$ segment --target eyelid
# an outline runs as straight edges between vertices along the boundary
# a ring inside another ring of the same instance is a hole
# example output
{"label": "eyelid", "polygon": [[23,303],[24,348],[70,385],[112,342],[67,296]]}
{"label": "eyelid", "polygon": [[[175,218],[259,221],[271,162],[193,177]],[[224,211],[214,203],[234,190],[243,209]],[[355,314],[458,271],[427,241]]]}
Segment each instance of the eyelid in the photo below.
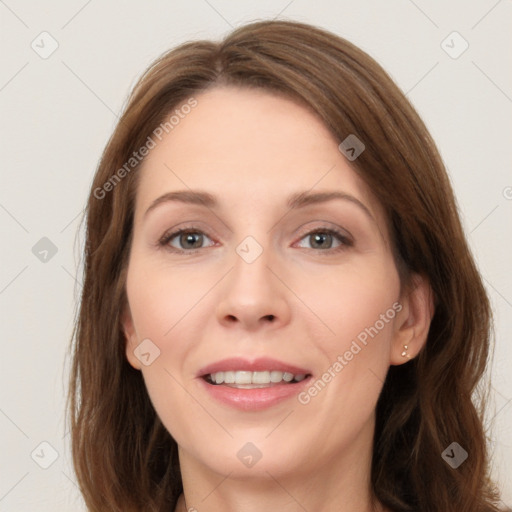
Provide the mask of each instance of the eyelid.
{"label": "eyelid", "polygon": [[326,220],[312,221],[320,223],[317,227],[302,227],[305,226],[309,226],[310,222],[304,224],[298,228],[300,237],[302,237],[305,235],[313,233],[323,230],[336,232],[340,236],[344,237],[352,242],[355,240],[351,233],[346,229]]}

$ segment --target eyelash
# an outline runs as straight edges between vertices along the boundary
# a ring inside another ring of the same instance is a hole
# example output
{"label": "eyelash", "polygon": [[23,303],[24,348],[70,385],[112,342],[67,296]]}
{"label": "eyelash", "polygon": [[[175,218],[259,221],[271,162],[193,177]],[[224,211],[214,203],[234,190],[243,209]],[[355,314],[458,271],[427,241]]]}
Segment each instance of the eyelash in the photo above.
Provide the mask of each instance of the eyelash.
{"label": "eyelash", "polygon": [[[337,247],[329,249],[318,249],[316,252],[331,254],[340,252],[354,245],[351,239],[340,231],[333,228],[321,227],[302,235],[301,240],[309,236],[320,233],[322,234],[332,235],[342,243]],[[158,242],[158,246],[163,247],[171,252],[181,254],[193,254],[205,248],[204,247],[190,250],[178,249],[169,245],[169,242],[174,238],[184,233],[193,234],[201,234],[210,237],[202,231],[191,226],[188,226],[175,231],[171,233],[166,233]],[[314,247],[309,249],[315,251]]]}

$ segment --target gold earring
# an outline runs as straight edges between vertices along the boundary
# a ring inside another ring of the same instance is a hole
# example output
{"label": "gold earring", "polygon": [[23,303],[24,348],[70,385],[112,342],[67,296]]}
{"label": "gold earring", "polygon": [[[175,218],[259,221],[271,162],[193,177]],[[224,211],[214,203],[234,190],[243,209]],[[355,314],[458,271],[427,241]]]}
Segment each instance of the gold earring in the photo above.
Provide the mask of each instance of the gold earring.
{"label": "gold earring", "polygon": [[401,356],[406,357],[410,359],[412,357],[407,353],[408,345],[404,345],[404,347],[403,345],[404,351],[402,351]]}

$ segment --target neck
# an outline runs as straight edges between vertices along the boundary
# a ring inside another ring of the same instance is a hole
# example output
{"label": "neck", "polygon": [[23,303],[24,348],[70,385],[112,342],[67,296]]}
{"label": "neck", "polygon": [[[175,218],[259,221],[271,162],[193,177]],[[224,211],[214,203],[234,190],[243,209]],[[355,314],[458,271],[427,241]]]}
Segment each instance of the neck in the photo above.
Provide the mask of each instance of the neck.
{"label": "neck", "polygon": [[[321,501],[307,499],[309,504],[305,505],[283,486],[280,482],[275,485],[280,488],[281,492],[277,493],[270,489],[263,495],[258,491],[249,490],[242,484],[237,492],[237,496],[230,499],[231,505],[227,505],[228,500],[227,493],[223,493],[223,497],[219,497],[206,506],[199,501],[201,509],[191,505],[194,499],[185,499],[185,495],[181,493],[174,512],[197,512],[201,511],[210,512],[222,510],[228,512],[244,510],[244,512],[259,511],[276,506],[283,512],[302,512],[313,509],[317,512],[326,512],[334,510],[341,512],[393,512],[379,503],[371,501],[369,495],[366,500],[354,501],[349,499],[345,500],[342,492],[338,489],[335,498],[326,495]],[[235,486],[231,486],[234,491]]]}

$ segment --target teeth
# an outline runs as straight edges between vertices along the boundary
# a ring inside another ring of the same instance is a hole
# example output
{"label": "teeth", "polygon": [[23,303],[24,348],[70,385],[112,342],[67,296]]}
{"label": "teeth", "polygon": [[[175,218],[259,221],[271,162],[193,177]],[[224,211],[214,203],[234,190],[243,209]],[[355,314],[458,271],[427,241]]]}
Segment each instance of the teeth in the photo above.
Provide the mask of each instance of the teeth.
{"label": "teeth", "polygon": [[260,385],[283,382],[281,381],[290,382],[294,381],[299,382],[305,379],[306,375],[304,374],[299,374],[295,375],[289,372],[273,371],[260,371],[256,372],[246,371],[228,371],[224,372],[218,372],[214,373],[209,376],[212,383],[221,384],[252,385],[250,384]]}
{"label": "teeth", "polygon": [[252,372],[252,382],[248,382],[250,383],[255,384],[268,384],[270,381],[270,372],[266,371],[262,371],[264,372]]}
{"label": "teeth", "polygon": [[226,371],[228,372],[224,372],[224,383],[228,383],[232,384],[235,383],[235,372],[233,371]]}
{"label": "teeth", "polygon": [[[235,374],[235,384],[251,384],[252,382],[252,372],[246,371],[237,371]],[[219,373],[222,375],[223,372],[218,372],[216,376],[216,380],[218,377]]]}
{"label": "teeth", "polygon": [[289,381],[293,380],[294,376],[293,374],[285,372],[283,375],[283,380],[287,381],[285,382],[291,382]]}
{"label": "teeth", "polygon": [[270,381],[275,383],[280,382],[283,378],[283,372],[277,371],[274,371],[270,372]]}

